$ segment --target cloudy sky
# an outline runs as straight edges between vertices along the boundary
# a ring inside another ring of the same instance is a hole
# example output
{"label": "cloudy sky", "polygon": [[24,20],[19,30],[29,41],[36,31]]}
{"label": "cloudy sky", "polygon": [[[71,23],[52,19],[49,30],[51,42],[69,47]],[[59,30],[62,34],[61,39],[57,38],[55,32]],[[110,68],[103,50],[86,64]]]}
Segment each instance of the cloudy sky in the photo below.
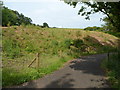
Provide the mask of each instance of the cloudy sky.
{"label": "cloudy sky", "polygon": [[86,20],[85,17],[78,15],[78,11],[81,5],[77,5],[77,6],[78,7],[74,8],[71,6],[70,6],[62,1],[58,0],[5,0],[4,3],[4,5],[11,9],[16,10],[20,13],[22,13],[26,16],[31,18],[33,21],[33,23],[42,25],[45,21],[46,22],[50,25],[48,26],[54,27],[71,28],[84,28],[90,26],[102,26],[100,25],[105,23],[101,21],[100,22],[100,18],[104,17],[104,15],[100,13],[95,14],[90,16],[91,20]]}

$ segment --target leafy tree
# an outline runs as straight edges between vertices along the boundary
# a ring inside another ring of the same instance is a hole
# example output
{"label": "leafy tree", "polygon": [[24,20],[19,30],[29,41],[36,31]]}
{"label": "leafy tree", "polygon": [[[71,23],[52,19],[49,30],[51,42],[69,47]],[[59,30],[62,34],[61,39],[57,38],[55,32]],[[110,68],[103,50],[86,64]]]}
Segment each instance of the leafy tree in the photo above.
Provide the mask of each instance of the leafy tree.
{"label": "leafy tree", "polygon": [[[91,0],[87,0],[90,2],[78,2],[78,0],[75,2],[73,0],[69,0],[69,3],[68,0],[64,0],[64,2],[70,5],[73,5],[75,8],[77,4],[80,3],[85,4],[82,6],[81,7],[78,13],[79,15],[86,16],[85,18],[89,20],[90,19],[89,15],[90,17],[90,14],[95,14],[93,13],[101,12],[106,15],[112,25],[115,29],[116,31],[120,32],[120,18],[119,20],[120,16],[120,11],[119,7],[120,5],[120,1],[118,2],[108,2],[104,0],[104,2],[98,2],[94,0],[91,2],[89,1]],[[88,9],[89,6],[91,9]]]}
{"label": "leafy tree", "polygon": [[43,27],[45,27],[49,28],[49,26],[45,21],[43,24]]}
{"label": "leafy tree", "polygon": [[8,7],[3,6],[2,11],[2,26],[4,26],[11,25],[9,26],[16,25],[21,25],[22,23],[26,25],[31,24],[33,23],[31,23],[32,21],[30,18],[26,17],[22,14],[20,14],[16,11],[6,8]]}
{"label": "leafy tree", "polygon": [[102,24],[103,28],[107,31],[110,31],[115,32],[113,31],[117,28],[115,28],[107,17],[106,17],[102,20],[106,23],[103,25]]}
{"label": "leafy tree", "polygon": [[16,21],[16,17],[17,18],[15,14],[16,13],[11,12],[13,11],[8,9],[9,8],[3,7],[5,9],[2,9],[2,22],[3,26],[7,26],[7,24],[14,25],[15,25]]}

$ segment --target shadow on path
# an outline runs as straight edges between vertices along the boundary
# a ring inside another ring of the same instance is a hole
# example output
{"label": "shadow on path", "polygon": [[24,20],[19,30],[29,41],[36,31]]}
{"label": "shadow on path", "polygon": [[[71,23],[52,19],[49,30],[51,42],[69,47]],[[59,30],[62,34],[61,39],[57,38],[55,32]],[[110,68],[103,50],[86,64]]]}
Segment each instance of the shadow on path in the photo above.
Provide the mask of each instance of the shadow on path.
{"label": "shadow on path", "polygon": [[72,79],[67,79],[67,76],[68,78],[71,74],[68,73],[66,74],[62,77],[57,80],[50,83],[50,84],[45,87],[48,88],[68,88],[69,86],[69,88],[73,87],[72,81],[73,82],[75,81]]}
{"label": "shadow on path", "polygon": [[102,55],[97,56],[96,54],[96,56],[92,55],[94,56],[83,57],[74,61],[70,62],[71,64],[69,67],[75,70],[79,70],[83,72],[83,73],[87,73],[90,74],[103,76],[104,75],[104,71],[102,70],[100,66],[101,62],[101,59],[105,57],[106,56]]}

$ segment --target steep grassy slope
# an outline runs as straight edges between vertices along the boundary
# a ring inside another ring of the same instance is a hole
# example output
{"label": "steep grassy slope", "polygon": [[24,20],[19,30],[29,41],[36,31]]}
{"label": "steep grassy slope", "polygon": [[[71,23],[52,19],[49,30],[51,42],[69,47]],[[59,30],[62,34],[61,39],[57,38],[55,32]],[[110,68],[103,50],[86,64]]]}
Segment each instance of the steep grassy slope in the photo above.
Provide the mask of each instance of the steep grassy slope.
{"label": "steep grassy slope", "polygon": [[[74,58],[80,57],[82,55],[87,55],[91,54],[102,53],[115,50],[118,44],[118,38],[114,36],[101,32],[89,31],[85,31],[78,29],[69,29],[47,28],[43,28],[32,26],[21,26],[19,27],[15,27],[5,28],[1,31],[3,31],[2,36],[3,34],[3,60],[2,58],[3,64],[3,86],[9,86],[18,84],[44,76],[46,74],[50,73],[55,70],[62,66],[65,62]],[[36,69],[35,67],[37,63],[33,63],[32,67],[29,68],[27,67],[30,63],[35,57],[36,53],[40,53],[40,58],[39,56],[40,62],[40,67]]]}

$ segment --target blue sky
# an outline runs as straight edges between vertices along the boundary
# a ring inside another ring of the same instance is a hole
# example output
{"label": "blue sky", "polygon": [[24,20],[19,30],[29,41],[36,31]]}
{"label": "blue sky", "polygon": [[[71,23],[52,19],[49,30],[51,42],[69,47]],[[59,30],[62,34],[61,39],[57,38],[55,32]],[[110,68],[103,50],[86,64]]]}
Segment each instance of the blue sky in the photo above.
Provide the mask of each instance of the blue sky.
{"label": "blue sky", "polygon": [[42,25],[45,22],[47,22],[49,26],[54,27],[71,28],[84,28],[90,26],[102,26],[100,25],[105,23],[101,21],[100,22],[100,18],[104,17],[104,15],[100,13],[95,14],[90,16],[91,20],[86,20],[85,17],[78,15],[78,11],[81,5],[77,5],[77,7],[76,8],[72,8],[74,7],[67,5],[69,4],[65,4],[63,1],[55,0],[57,1],[53,0],[39,0],[39,2],[35,0],[32,1],[28,0],[30,1],[21,0],[17,0],[17,3],[15,0],[11,0],[11,2],[7,0],[5,0],[4,5],[11,9],[16,10],[20,13],[22,13],[26,16],[31,18],[33,21],[33,23]]}

